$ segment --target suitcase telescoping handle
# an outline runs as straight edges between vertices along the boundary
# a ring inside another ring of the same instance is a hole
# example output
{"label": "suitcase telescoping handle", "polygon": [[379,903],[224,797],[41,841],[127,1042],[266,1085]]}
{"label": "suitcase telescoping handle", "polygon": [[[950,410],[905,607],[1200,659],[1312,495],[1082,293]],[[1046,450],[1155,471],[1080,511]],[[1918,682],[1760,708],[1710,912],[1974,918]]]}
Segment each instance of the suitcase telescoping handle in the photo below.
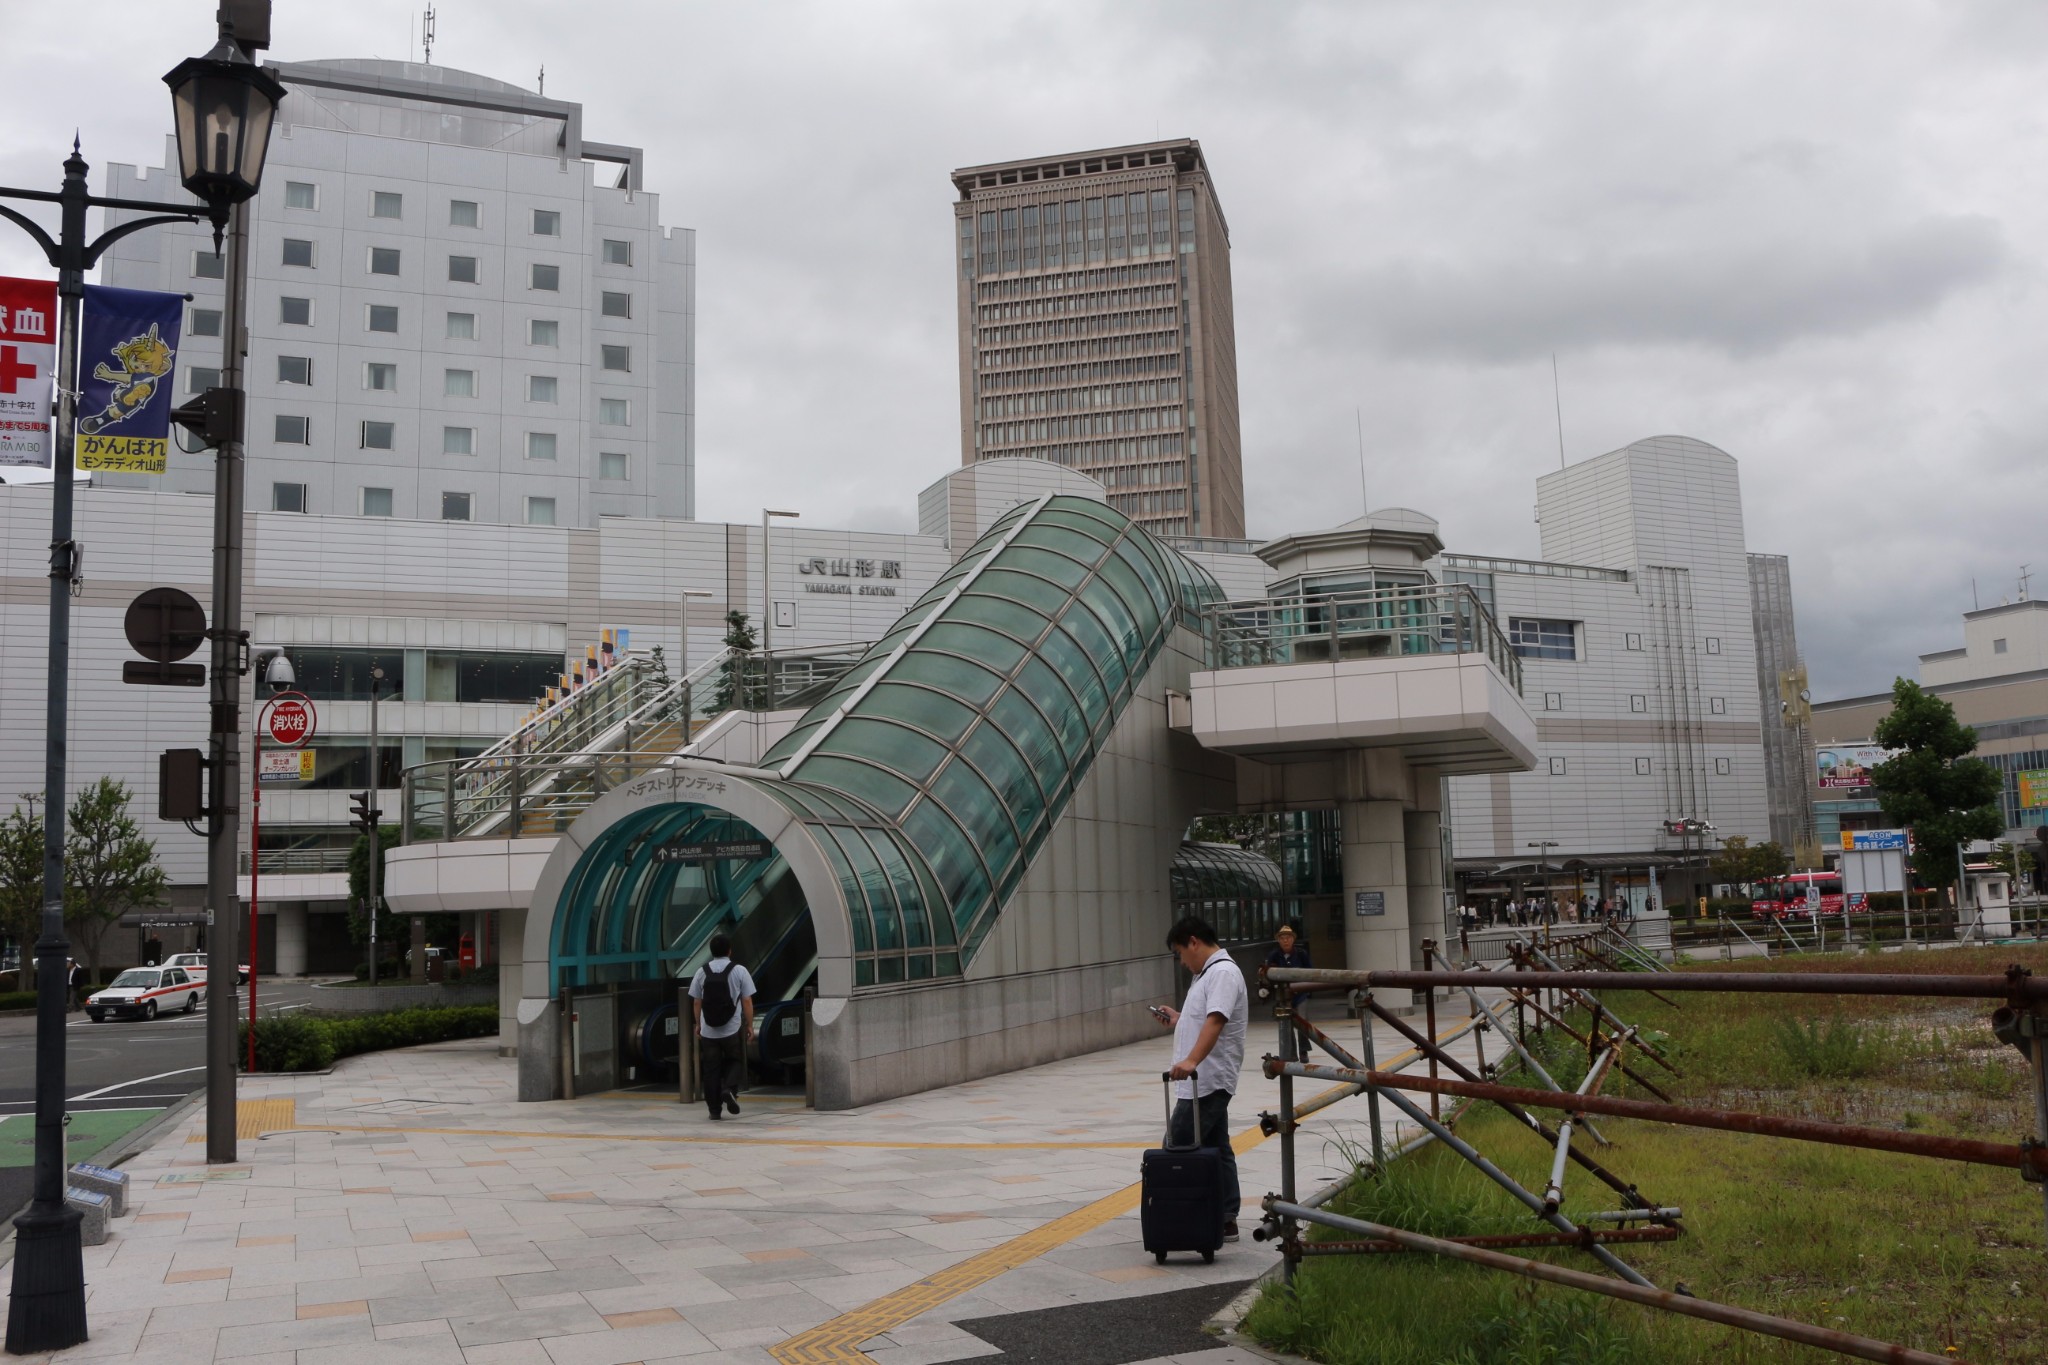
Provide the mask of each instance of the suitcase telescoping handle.
{"label": "suitcase telescoping handle", "polygon": [[1174,1147],[1172,1139],[1173,1097],[1172,1092],[1173,1078],[1170,1072],[1162,1072],[1163,1091],[1166,1127],[1161,1149],[1169,1151],[1191,1151],[1199,1149],[1201,1132],[1199,1108],[1199,1092],[1191,1078],[1191,1089],[1196,1091],[1193,1101],[1191,1144],[1184,1148]]}

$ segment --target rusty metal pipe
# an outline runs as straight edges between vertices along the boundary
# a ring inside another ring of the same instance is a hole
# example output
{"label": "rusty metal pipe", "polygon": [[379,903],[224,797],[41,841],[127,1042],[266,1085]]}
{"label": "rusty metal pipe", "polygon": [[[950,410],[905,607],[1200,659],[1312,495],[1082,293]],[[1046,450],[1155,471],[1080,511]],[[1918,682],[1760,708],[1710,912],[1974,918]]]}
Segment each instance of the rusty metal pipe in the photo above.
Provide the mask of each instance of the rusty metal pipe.
{"label": "rusty metal pipe", "polygon": [[[1548,1010],[1535,998],[1525,1000],[1523,992],[1511,986],[1510,990],[1519,1011],[1525,1004],[1541,1020],[1547,1021],[1582,1044],[1587,1044],[1587,1038],[1562,1019]],[[1620,1063],[1619,1068],[1626,1077],[1662,1101],[1671,1102],[1671,1095],[1624,1063]]]}
{"label": "rusty metal pipe", "polygon": [[[1785,994],[1880,995],[1915,997],[2048,1001],[2048,978],[1941,974],[1863,973],[1685,972],[1660,974],[1657,989],[1668,991],[1717,991]],[[1299,982],[1416,990],[1437,986],[1500,986],[1506,978],[1501,973],[1455,970],[1425,972],[1406,970],[1353,971],[1311,968],[1263,968],[1271,980],[1284,983]],[[1527,985],[1602,990],[1642,990],[1641,974],[1629,972],[1563,972],[1534,970]]]}
{"label": "rusty metal pipe", "polygon": [[1898,1365],[1952,1365],[1955,1359],[1736,1307],[1610,1279],[1581,1271],[1324,1212],[1279,1204],[1270,1198],[1265,1202],[1269,1212],[1286,1214],[1375,1240],[1390,1241],[1410,1250],[1426,1252],[1524,1276],[1828,1350],[1852,1357]]}
{"label": "rusty metal pipe", "polygon": [[[1389,1089],[1422,1090],[1540,1108],[1567,1108],[1619,1118],[1634,1118],[1683,1126],[1816,1142],[1929,1157],[2048,1174],[2048,1147],[1997,1143],[1974,1139],[1912,1133],[1734,1111],[1707,1110],[1617,1098],[1566,1096],[1547,1091],[1443,1079],[1437,1080],[1314,1066],[1305,1072],[1320,1078],[1361,1082]],[[1274,1075],[1277,1059],[1267,1059],[1268,1075]]]}
{"label": "rusty metal pipe", "polygon": [[[1646,1203],[1633,1187],[1614,1175],[1583,1152],[1574,1149],[1571,1159],[1627,1201]],[[1512,1104],[1501,1104],[1504,1110],[1547,1142],[1554,1142],[1557,1136],[1550,1128],[1524,1109]],[[1403,1021],[1383,1011],[1368,998],[1368,1007],[1398,1031],[1420,1046],[1427,1046]],[[1479,1082],[1479,1078],[1454,1057],[1444,1053],[1443,1062],[1453,1073],[1473,1082]]]}
{"label": "rusty metal pipe", "polygon": [[[1609,1244],[1665,1242],[1676,1240],[1680,1234],[1676,1227],[1661,1227],[1599,1231],[1588,1230],[1580,1234],[1542,1233],[1460,1236],[1443,1239],[1461,1245],[1491,1248],[1552,1246],[1577,1247],[1596,1243]],[[1390,1241],[1369,1239],[1352,1241],[1326,1241],[1303,1244],[1303,1255],[1368,1254],[1406,1251],[1410,1249]]]}
{"label": "rusty metal pipe", "polygon": [[[1568,1109],[1559,1123],[1557,1141],[1549,1180],[1544,1196],[1545,1212],[1555,1212],[1561,1205],[1566,1164],[1572,1153],[1571,1137],[1578,1114]],[[1594,1062],[1575,1094],[1582,1098],[1598,1092],[1600,1084],[1627,1037],[1623,1035],[1613,1040]]]}

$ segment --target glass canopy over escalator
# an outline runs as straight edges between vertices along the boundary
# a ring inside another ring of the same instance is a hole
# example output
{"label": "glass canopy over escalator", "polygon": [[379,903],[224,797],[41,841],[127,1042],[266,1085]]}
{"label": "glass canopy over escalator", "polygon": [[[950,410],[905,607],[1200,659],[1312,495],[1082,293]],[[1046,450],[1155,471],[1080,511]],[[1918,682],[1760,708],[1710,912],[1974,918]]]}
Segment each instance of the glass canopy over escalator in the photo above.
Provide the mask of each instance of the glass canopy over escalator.
{"label": "glass canopy over escalator", "polygon": [[[856,988],[957,976],[978,949],[1177,625],[1200,631],[1202,611],[1222,595],[1207,573],[1114,510],[1087,497],[1049,496],[1019,506],[997,521],[803,717],[760,763],[781,778],[731,776],[793,817],[766,856],[702,864],[663,862],[658,847],[760,835],[712,833],[741,823],[718,807],[679,802],[642,809],[604,831],[583,854],[562,893],[554,945],[557,986],[672,973],[696,960],[711,933],[725,927],[765,991],[800,989],[819,938],[810,916],[828,913],[848,924]],[[791,861],[831,870],[800,887]]]}

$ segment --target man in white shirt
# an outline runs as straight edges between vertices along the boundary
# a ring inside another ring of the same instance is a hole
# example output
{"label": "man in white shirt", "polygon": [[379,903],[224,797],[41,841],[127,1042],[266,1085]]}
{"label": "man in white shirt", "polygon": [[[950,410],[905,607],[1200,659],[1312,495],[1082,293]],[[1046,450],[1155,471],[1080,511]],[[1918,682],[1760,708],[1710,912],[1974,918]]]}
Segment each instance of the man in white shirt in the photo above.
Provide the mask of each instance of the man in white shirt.
{"label": "man in white shirt", "polygon": [[1229,1129],[1228,1108],[1244,1062],[1249,997],[1243,975],[1233,959],[1219,947],[1215,930],[1199,918],[1187,917],[1176,923],[1168,935],[1168,946],[1194,978],[1181,1009],[1163,1008],[1162,1021],[1173,1026],[1176,1058],[1170,1070],[1177,1095],[1167,1138],[1170,1145],[1213,1147],[1219,1152],[1225,1242],[1238,1239],[1236,1218],[1241,1199],[1237,1167]]}
{"label": "man in white shirt", "polygon": [[708,942],[712,958],[693,975],[689,989],[700,1060],[700,1074],[711,1121],[722,1120],[722,1109],[738,1116],[741,1110],[736,1095],[745,1082],[745,1048],[754,1038],[754,1004],[755,984],[745,967],[731,960],[729,936],[719,933]]}

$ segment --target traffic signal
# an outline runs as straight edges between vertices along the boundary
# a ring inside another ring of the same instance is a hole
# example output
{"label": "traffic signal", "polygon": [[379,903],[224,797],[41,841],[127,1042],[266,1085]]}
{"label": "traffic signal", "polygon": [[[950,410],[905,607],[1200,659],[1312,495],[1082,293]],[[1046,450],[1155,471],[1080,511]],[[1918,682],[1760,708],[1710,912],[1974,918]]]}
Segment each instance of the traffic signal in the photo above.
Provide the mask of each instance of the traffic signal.
{"label": "traffic signal", "polygon": [[364,834],[370,833],[376,828],[382,812],[371,805],[373,797],[372,791],[351,792],[351,827]]}

